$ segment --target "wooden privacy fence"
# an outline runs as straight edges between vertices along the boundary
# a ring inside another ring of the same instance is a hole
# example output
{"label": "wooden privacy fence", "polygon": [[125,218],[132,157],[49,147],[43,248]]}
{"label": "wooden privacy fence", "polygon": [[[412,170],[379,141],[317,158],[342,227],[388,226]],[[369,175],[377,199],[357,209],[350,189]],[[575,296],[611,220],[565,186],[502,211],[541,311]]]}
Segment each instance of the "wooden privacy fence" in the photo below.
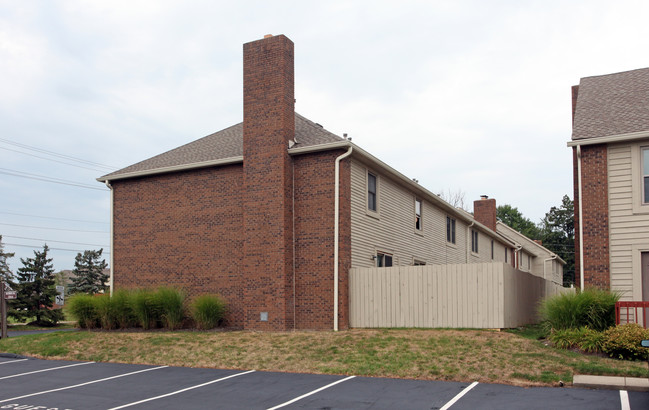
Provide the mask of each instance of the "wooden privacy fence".
{"label": "wooden privacy fence", "polygon": [[350,270],[350,327],[406,327],[495,328],[510,328],[537,322],[536,310],[540,301],[545,297],[572,290],[564,288],[550,281],[515,269],[509,265],[501,263],[483,263],[479,264],[404,266],[385,268],[354,268]]}

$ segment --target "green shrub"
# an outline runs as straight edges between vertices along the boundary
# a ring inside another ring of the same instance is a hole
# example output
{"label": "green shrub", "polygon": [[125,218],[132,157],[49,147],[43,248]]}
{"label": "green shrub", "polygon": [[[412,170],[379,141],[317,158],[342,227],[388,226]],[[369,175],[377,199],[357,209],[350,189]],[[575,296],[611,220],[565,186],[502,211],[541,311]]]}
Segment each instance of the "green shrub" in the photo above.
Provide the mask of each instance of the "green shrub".
{"label": "green shrub", "polygon": [[156,305],[159,309],[160,319],[162,320],[164,327],[173,330],[181,327],[185,314],[184,302],[185,300],[185,293],[180,290],[168,287],[160,287],[153,295]]}
{"label": "green shrub", "polygon": [[548,337],[548,338],[555,347],[564,349],[577,348],[586,352],[601,352],[603,347],[604,337],[604,333],[586,327],[582,327],[577,329],[571,329],[553,330]]}
{"label": "green shrub", "polygon": [[99,318],[93,296],[80,293],[69,298],[67,305],[67,310],[72,317],[78,322],[79,327],[84,328],[93,328],[98,326]]}
{"label": "green shrub", "polygon": [[649,330],[645,329],[641,326],[634,323],[614,326],[603,333],[604,335],[603,351],[611,357],[619,359],[634,360],[645,360],[649,358],[649,348],[641,347],[641,341],[645,339],[649,339]]}
{"label": "green shrub", "polygon": [[194,299],[191,305],[191,314],[198,328],[203,329],[209,329],[217,327],[224,316],[226,309],[226,304],[218,295],[201,295]]}
{"label": "green shrub", "polygon": [[98,294],[93,297],[93,301],[99,321],[101,327],[108,330],[113,329],[117,326],[117,319],[115,313],[114,304],[110,294]]}
{"label": "green shrub", "polygon": [[602,331],[610,327],[615,325],[615,304],[619,299],[619,294],[606,291],[591,289],[576,293],[566,293],[549,298],[543,301],[539,309],[539,314],[547,331],[553,330],[576,329],[583,327],[587,327],[593,330]]}
{"label": "green shrub", "polygon": [[153,291],[141,289],[133,292],[130,296],[130,305],[139,325],[146,330],[156,326],[160,319],[160,308],[157,303],[157,299]]}
{"label": "green shrub", "polygon": [[112,298],[115,320],[118,328],[129,328],[135,326],[137,320],[133,312],[131,300],[132,292],[122,289],[113,292]]}

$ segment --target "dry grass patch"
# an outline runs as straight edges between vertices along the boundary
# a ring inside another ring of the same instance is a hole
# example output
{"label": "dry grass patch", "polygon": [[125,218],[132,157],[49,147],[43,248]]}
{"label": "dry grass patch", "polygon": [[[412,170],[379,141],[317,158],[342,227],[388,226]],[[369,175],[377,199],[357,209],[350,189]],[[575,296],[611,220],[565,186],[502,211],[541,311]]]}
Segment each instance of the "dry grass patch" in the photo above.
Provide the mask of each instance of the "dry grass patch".
{"label": "dry grass patch", "polygon": [[555,349],[511,333],[473,330],[407,329],[355,329],[341,332],[313,332],[305,331],[268,333],[244,331],[220,332],[118,332],[95,331],[26,336],[0,341],[0,351],[10,352],[48,358],[179,366],[258,370],[306,373],[318,373],[418,379],[493,382],[521,385],[551,385],[559,381],[570,382],[573,374],[585,373],[636,376],[647,376],[646,363],[620,361]]}

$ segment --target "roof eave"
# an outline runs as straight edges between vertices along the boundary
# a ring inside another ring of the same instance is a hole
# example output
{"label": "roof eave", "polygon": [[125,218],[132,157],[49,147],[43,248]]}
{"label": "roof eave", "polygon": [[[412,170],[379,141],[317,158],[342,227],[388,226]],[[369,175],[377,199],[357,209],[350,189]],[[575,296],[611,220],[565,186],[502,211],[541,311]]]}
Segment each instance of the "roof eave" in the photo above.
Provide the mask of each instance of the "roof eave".
{"label": "roof eave", "polygon": [[435,194],[363,149],[349,141],[345,140],[336,142],[304,147],[289,149],[289,155],[297,155],[336,149],[343,149],[353,147],[352,156],[383,170],[391,177],[421,195],[422,199],[426,199],[433,203],[444,210],[451,215],[469,224],[473,223],[478,228],[489,236],[503,242],[513,245],[512,241],[503,237],[484,225],[475,220],[472,215],[451,205]]}
{"label": "roof eave", "polygon": [[572,140],[567,143],[567,147],[572,147],[586,145],[607,144],[609,143],[626,142],[647,138],[649,138],[649,130],[637,132],[596,137]]}
{"label": "roof eave", "polygon": [[109,174],[96,179],[97,181],[102,182],[112,181],[147,176],[195,169],[241,163],[243,162],[243,156],[236,156],[227,158],[180,165],[159,168],[125,173],[114,175]]}

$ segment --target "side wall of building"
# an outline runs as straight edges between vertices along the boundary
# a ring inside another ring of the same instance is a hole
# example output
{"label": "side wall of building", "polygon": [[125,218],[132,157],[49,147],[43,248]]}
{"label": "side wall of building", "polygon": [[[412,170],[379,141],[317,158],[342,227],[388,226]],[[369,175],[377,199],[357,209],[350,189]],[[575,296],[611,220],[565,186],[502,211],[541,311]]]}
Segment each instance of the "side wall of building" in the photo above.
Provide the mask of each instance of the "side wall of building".
{"label": "side wall of building", "polygon": [[[295,282],[296,294],[296,327],[303,329],[333,329],[334,283],[334,194],[335,158],[345,151],[332,151],[293,157],[295,168],[295,206],[294,211],[296,236],[296,278]],[[348,272],[351,265],[350,242],[351,231],[350,216],[350,159],[341,161],[340,179],[339,272],[339,329],[348,328]]]}
{"label": "side wall of building", "polygon": [[[471,234],[467,224],[458,218],[451,215],[455,220],[455,244],[447,242],[446,224],[448,213],[391,179],[384,172],[353,159],[351,166],[351,262],[353,267],[371,267],[376,266],[375,256],[380,252],[393,255],[393,266],[412,265],[416,263],[433,264],[449,264],[505,261],[505,247],[501,242],[494,240],[494,259],[491,258],[491,244],[492,238],[482,231],[478,231],[478,253],[471,252]],[[367,176],[369,172],[377,177],[377,212],[368,210]],[[417,230],[415,224],[415,199],[422,200],[421,230]],[[507,261],[511,263],[511,251]]]}
{"label": "side wall of building", "polygon": [[622,300],[642,300],[642,288],[641,263],[640,256],[642,252],[649,252],[649,205],[642,205],[642,167],[641,148],[649,146],[649,139],[638,143],[614,144],[608,147],[608,171],[609,191],[608,195],[610,218],[609,222],[610,230],[610,258],[611,290],[622,292]]}
{"label": "side wall of building", "polygon": [[241,325],[243,318],[241,275],[241,267],[243,240],[242,219],[242,168],[239,164],[222,167],[172,173],[140,178],[113,181],[114,199],[114,228],[113,269],[115,289],[169,286],[185,289],[190,297],[205,293],[218,293],[227,300],[229,307],[228,320],[230,324]]}

